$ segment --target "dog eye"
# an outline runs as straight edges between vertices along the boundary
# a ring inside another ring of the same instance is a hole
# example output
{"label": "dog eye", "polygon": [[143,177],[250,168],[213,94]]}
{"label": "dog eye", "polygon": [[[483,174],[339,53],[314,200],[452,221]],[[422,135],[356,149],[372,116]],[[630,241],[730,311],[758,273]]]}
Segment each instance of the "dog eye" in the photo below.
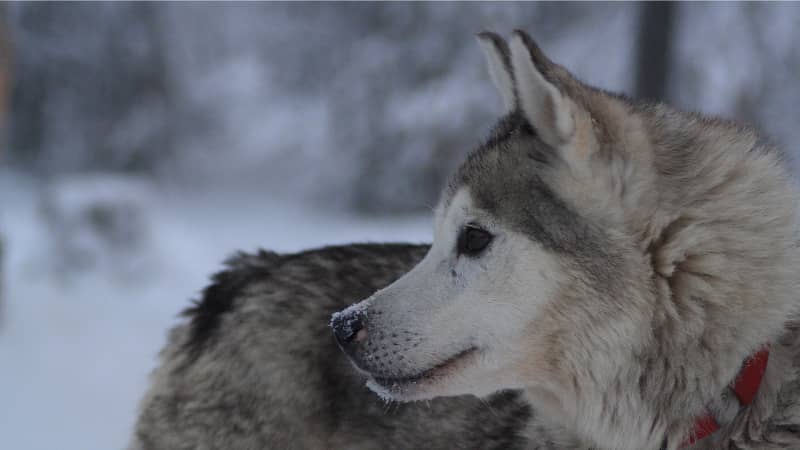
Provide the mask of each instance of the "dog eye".
{"label": "dog eye", "polygon": [[490,233],[474,225],[468,225],[462,229],[458,239],[458,253],[470,256],[476,256],[486,249],[493,237]]}

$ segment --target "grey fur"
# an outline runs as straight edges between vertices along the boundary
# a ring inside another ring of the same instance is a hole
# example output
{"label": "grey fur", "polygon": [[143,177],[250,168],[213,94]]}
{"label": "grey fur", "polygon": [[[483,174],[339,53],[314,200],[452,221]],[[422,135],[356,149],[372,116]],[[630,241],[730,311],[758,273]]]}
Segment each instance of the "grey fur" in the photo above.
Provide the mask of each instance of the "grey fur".
{"label": "grey fur", "polygon": [[[549,59],[527,35],[516,31],[510,48],[489,33],[482,36],[493,76],[508,104],[515,105],[483,146],[471,154],[442,193],[432,247],[363,245],[329,248],[292,255],[239,256],[190,314],[191,321],[174,329],[143,405],[131,449],[237,448],[537,448],[676,449],[690,432],[696,416],[711,410],[723,428],[693,448],[800,448],[800,327],[797,323],[800,256],[797,221],[797,190],[776,150],[764,144],[755,131],[730,122],[679,112],[661,104],[642,104],[585,85]],[[765,344],[771,345],[769,366],[755,402],[741,409],[729,389],[744,359]],[[340,312],[338,318],[360,317],[365,325],[357,341],[342,344],[358,371],[337,351],[327,326],[328,316],[361,297],[363,301]],[[483,254],[459,257],[455,239],[467,224],[482,226],[495,236]],[[427,402],[385,404],[362,386],[365,378],[374,391],[388,400]]]}
{"label": "grey fur", "polygon": [[[171,449],[377,449],[444,448],[486,449],[529,448],[521,434],[533,412],[515,391],[500,393],[484,400],[466,396],[411,404],[385,403],[364,387],[364,376],[357,373],[337,349],[327,324],[331,313],[350,304],[353,298],[365,297],[403,274],[425,254],[426,246],[369,244],[325,248],[296,254],[276,255],[272,253],[240,254],[228,262],[228,269],[214,277],[216,289],[236,293],[229,308],[213,308],[219,321],[210,336],[198,338],[196,328],[211,289],[205,291],[206,297],[187,313],[191,320],[171,331],[167,347],[161,353],[162,364],[153,375],[153,384],[144,400],[130,449],[141,450]],[[546,438],[537,448],[548,448]]]}

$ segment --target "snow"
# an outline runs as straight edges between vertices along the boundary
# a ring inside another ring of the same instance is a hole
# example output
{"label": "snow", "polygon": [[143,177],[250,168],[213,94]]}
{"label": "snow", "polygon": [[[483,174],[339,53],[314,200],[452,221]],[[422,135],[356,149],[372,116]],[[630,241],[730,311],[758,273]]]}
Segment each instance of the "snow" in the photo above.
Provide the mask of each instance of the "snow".
{"label": "snow", "polygon": [[83,270],[88,266],[116,265],[113,270],[123,276],[131,276],[153,262],[148,260],[150,227],[146,211],[155,194],[150,187],[146,178],[110,173],[95,173],[77,176],[63,175],[47,183],[40,197],[41,213],[47,227],[45,243],[48,255],[46,268],[54,270],[56,276],[66,277],[72,272]]}
{"label": "snow", "polygon": [[602,87],[623,90],[631,87],[631,59],[638,6],[630,4],[551,5],[542,3],[483,3],[459,4],[433,2],[413,5],[382,3],[340,5],[284,3],[211,4],[115,3],[106,5],[15,3],[8,6],[9,27],[15,46],[15,85],[19,92],[11,106],[19,120],[11,122],[9,157],[54,174],[88,169],[135,170],[201,184],[210,179],[246,183],[264,189],[284,189],[369,212],[421,211],[435,201],[444,178],[483,137],[500,111],[500,103],[487,74],[474,34],[487,28],[508,36],[516,26],[528,29],[548,53],[584,78]]}
{"label": "snow", "polygon": [[329,323],[329,326],[333,327],[335,322],[341,317],[347,318],[346,327],[347,334],[351,334],[351,327],[357,316],[362,318],[366,318],[368,309],[373,297],[369,298],[349,306],[343,310],[335,312],[331,315],[331,319]]}
{"label": "snow", "polygon": [[177,321],[176,316],[204,286],[209,275],[220,267],[220,261],[237,249],[250,250],[260,247],[286,252],[321,245],[359,241],[399,241],[424,242],[431,239],[429,216],[419,216],[367,219],[333,211],[314,211],[308,207],[270,198],[259,192],[186,191],[171,187],[154,187],[144,211],[151,229],[145,246],[151,265],[143,272],[120,274],[115,264],[92,265],[65,275],[53,270],[48,260],[52,255],[48,246],[50,232],[39,209],[44,189],[41,182],[18,173],[0,170],[0,231],[4,236],[7,250],[0,314],[0,397],[5,405],[0,410],[0,433],[4,447],[19,450],[104,450],[125,448],[136,416],[136,406],[147,385],[147,376],[156,363],[156,354],[164,342],[166,330]]}

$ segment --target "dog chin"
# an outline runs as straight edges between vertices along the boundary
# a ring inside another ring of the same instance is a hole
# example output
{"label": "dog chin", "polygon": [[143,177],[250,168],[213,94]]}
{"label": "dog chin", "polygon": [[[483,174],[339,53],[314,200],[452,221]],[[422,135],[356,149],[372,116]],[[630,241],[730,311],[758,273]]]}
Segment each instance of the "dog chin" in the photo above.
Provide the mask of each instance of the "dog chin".
{"label": "dog chin", "polygon": [[425,389],[417,383],[398,383],[394,382],[388,385],[378,381],[371,376],[366,383],[367,387],[375,393],[382,399],[388,402],[392,401],[406,402],[429,399],[440,396],[427,391],[429,389]]}
{"label": "dog chin", "polygon": [[415,376],[400,378],[386,378],[370,375],[366,385],[384,400],[404,402],[430,399],[435,397],[460,395],[472,393],[468,390],[457,389],[460,383],[456,381],[465,370],[475,365],[480,352],[477,348],[470,348],[456,355],[443,363],[422,372]]}

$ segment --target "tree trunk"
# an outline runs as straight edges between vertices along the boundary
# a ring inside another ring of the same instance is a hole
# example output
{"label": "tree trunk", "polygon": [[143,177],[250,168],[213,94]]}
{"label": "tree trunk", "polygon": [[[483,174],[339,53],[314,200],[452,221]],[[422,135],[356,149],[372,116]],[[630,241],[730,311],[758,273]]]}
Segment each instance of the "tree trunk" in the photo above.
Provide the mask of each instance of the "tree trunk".
{"label": "tree trunk", "polygon": [[[11,47],[6,18],[6,4],[0,4],[0,162],[1,164],[6,153],[8,124],[9,104],[9,97],[11,86]],[[0,229],[0,326],[2,328],[4,304],[5,275],[4,270],[5,265],[4,238]]]}
{"label": "tree trunk", "polygon": [[6,153],[9,111],[9,100],[11,85],[11,46],[6,17],[6,4],[0,4],[0,161],[2,161]]}
{"label": "tree trunk", "polygon": [[641,9],[639,27],[637,39],[638,45],[637,49],[635,91],[636,96],[641,99],[660,101],[666,100],[669,70],[671,65],[671,48],[675,14],[678,6],[671,2],[644,2],[639,5]]}

